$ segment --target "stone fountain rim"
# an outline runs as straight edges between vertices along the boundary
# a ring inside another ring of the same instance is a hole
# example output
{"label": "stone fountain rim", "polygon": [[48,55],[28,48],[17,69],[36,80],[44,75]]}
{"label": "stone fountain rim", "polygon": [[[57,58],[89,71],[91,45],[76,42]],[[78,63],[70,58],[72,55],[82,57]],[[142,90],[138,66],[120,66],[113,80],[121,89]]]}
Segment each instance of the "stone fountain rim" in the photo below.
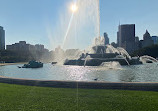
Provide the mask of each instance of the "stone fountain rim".
{"label": "stone fountain rim", "polygon": [[14,84],[19,85],[32,86],[45,87],[62,88],[73,88],[90,89],[104,89],[121,90],[129,90],[146,91],[158,91],[158,82],[101,82],[93,81],[95,82],[83,81],[68,81],[52,80],[46,80],[30,79],[16,78],[6,77],[0,76],[0,83]]}

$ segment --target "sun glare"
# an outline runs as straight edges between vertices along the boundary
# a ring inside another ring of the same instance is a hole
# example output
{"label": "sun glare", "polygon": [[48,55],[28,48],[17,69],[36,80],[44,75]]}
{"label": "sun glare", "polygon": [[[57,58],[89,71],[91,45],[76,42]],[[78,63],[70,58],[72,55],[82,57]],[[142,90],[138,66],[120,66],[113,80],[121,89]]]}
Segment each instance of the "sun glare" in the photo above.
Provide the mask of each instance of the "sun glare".
{"label": "sun glare", "polygon": [[72,12],[76,12],[78,8],[76,4],[72,4],[71,6],[71,10]]}

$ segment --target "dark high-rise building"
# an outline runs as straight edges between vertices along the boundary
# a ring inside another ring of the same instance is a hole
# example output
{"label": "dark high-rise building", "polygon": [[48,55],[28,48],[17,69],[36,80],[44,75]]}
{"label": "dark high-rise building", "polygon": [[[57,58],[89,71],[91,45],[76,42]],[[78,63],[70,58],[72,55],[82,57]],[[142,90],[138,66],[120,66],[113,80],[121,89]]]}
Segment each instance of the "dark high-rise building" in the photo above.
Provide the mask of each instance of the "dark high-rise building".
{"label": "dark high-rise building", "polygon": [[108,35],[107,33],[104,33],[104,45],[108,45],[109,44],[109,40]]}
{"label": "dark high-rise building", "polygon": [[158,36],[152,36],[152,41],[153,39],[154,44],[158,44]]}
{"label": "dark high-rise building", "polygon": [[119,42],[119,30],[117,33],[117,45],[118,47],[120,43]]}
{"label": "dark high-rise building", "polygon": [[135,50],[138,50],[140,48],[139,45],[139,37],[135,37]]}
{"label": "dark high-rise building", "polygon": [[149,32],[148,31],[147,29],[145,33],[143,36],[143,40],[151,40],[151,37]]}
{"label": "dark high-rise building", "polygon": [[5,29],[4,31],[3,27],[0,26],[0,50],[5,50]]}
{"label": "dark high-rise building", "polygon": [[124,25],[119,25],[119,29],[117,30],[119,30],[117,34],[117,38],[118,46],[124,48],[128,53],[132,53],[135,49],[135,24],[126,24]]}
{"label": "dark high-rise building", "polygon": [[142,48],[150,46],[154,44],[154,40],[153,42],[151,35],[150,37],[150,33],[146,30],[146,32],[143,36],[143,41]]}

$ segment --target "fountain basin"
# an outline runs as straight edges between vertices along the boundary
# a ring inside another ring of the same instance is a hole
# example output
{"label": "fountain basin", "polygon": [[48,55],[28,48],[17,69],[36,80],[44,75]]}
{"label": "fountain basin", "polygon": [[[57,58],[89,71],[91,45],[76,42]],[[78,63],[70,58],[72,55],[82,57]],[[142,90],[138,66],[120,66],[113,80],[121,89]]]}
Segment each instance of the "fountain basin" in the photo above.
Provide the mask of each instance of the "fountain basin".
{"label": "fountain basin", "polygon": [[105,63],[100,66],[95,66],[91,67],[91,66],[86,67],[80,66],[64,66],[48,64],[44,64],[44,68],[34,69],[16,68],[20,65],[15,65],[1,66],[0,69],[0,76],[4,77],[15,78],[33,79],[38,80],[45,80],[66,81],[81,81],[94,82],[94,81],[97,77],[97,82],[158,82],[158,74],[157,63],[147,64],[141,65],[121,66],[120,67],[119,63],[113,62]]}
{"label": "fountain basin", "polygon": [[81,81],[83,82],[75,81],[54,81],[50,80],[46,81],[42,80],[24,79],[13,78],[1,77],[0,78],[0,83],[6,83],[11,84],[24,85],[33,86],[46,87],[63,88],[75,88],[98,89],[108,89],[127,90],[131,90],[148,91],[158,91],[158,83],[135,83],[137,82],[133,83],[125,82],[127,83],[115,82],[89,82]]}

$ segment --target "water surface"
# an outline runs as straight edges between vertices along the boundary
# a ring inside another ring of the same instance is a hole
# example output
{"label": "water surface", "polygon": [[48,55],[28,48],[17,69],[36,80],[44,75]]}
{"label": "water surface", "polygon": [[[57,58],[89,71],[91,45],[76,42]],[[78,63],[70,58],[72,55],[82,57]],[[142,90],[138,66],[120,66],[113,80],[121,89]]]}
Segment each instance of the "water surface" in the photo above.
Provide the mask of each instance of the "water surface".
{"label": "water surface", "polygon": [[57,66],[59,65],[54,66],[50,64],[44,64],[44,68],[30,69],[17,68],[17,66],[23,66],[21,65],[16,65],[0,66],[0,76],[10,77],[17,78],[33,79],[48,80],[59,80],[78,81],[94,81],[97,77],[98,81],[111,82],[158,82],[158,64],[147,64],[143,65],[127,66],[119,66],[109,67],[105,66],[93,67],[73,66]]}

